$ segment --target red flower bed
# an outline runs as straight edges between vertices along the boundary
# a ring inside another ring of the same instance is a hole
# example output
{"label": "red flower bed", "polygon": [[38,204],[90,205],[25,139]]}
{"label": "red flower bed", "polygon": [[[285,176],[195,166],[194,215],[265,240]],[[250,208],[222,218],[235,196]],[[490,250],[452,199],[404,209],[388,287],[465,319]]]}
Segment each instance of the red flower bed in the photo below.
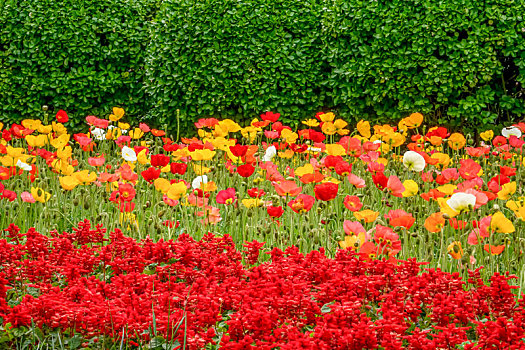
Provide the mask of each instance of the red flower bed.
{"label": "red flower bed", "polygon": [[152,327],[165,338],[185,342],[190,349],[204,348],[206,344],[219,344],[224,349],[272,348],[291,349],[305,348],[318,349],[449,349],[461,344],[463,349],[525,349],[525,310],[521,301],[517,302],[508,281],[514,277],[495,274],[488,285],[482,282],[478,271],[472,272],[467,282],[457,275],[430,269],[423,272],[417,261],[365,261],[348,251],[339,251],[334,259],[326,257],[323,251],[314,251],[304,256],[294,246],[283,252],[275,248],[271,253],[271,261],[249,268],[242,265],[243,253],[247,262],[257,262],[262,244],[256,242],[246,243],[244,252],[237,251],[231,238],[208,235],[199,242],[184,234],[176,241],[136,241],[117,230],[104,239],[105,231],[100,225],[93,229],[87,220],[70,233],[54,233],[50,238],[32,230],[22,235],[14,224],[6,230],[0,244],[0,317],[12,327],[32,326],[56,328],[81,334],[86,338],[107,336],[131,343],[147,341]]}

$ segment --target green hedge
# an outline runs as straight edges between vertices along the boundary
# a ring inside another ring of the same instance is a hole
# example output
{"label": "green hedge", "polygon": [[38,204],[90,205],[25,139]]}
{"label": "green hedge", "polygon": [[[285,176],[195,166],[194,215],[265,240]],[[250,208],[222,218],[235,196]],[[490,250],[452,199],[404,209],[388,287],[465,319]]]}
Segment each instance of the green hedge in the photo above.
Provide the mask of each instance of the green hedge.
{"label": "green hedge", "polygon": [[0,119],[16,120],[22,117],[40,115],[42,105],[65,109],[80,120],[87,114],[106,115],[115,104],[125,107],[128,115],[146,118],[158,125],[168,123],[173,126],[177,110],[181,111],[183,129],[200,117],[224,116],[247,121],[267,110],[282,112],[285,122],[294,124],[320,110],[334,110],[348,119],[366,117],[380,121],[395,119],[419,110],[437,123],[478,127],[514,118],[525,113],[524,89],[525,71],[525,6],[521,0],[390,0],[105,0],[86,1],[78,0],[0,0]]}
{"label": "green hedge", "polygon": [[495,123],[499,116],[522,115],[525,111],[522,85],[525,75],[525,25],[522,18],[525,8],[521,2],[502,0],[446,0],[438,2],[427,0],[368,1],[356,0],[234,0],[172,0],[166,2],[156,26],[147,61],[147,90],[154,102],[153,114],[170,120],[176,109],[193,119],[201,115],[242,115],[248,119],[267,109],[283,112],[288,122],[296,122],[320,109],[336,109],[348,119],[364,117],[385,121],[399,118],[417,110],[435,117],[435,122],[455,125],[476,126]]}
{"label": "green hedge", "polygon": [[144,70],[144,53],[149,40],[149,24],[156,12],[158,1],[150,0],[0,0],[0,119],[10,121],[19,120],[25,117],[42,117],[42,105],[49,105],[51,113],[64,108],[72,117],[73,123],[80,123],[87,114],[103,115],[108,113],[113,105],[124,105],[128,114],[142,116],[148,108],[142,86]]}
{"label": "green hedge", "polygon": [[322,49],[326,45],[321,20],[325,15],[319,0],[276,0],[268,1],[208,0],[204,1],[184,0],[166,0],[153,28],[154,35],[148,50],[146,90],[153,98],[153,115],[170,120],[177,109],[190,118],[206,115],[220,115],[254,117],[267,110],[277,111],[289,116],[312,115],[326,104],[327,89],[323,87],[329,68]]}
{"label": "green hedge", "polygon": [[336,0],[331,8],[330,44],[328,58],[332,71],[329,81],[334,105],[344,105],[352,115],[393,117],[398,118],[414,111],[419,111],[436,116],[436,122],[472,126],[494,123],[498,116],[511,114],[520,115],[524,113],[523,83],[525,78],[525,24],[522,17],[525,13],[524,1],[506,0],[445,0],[441,1],[421,0],[368,1],[352,0]]}

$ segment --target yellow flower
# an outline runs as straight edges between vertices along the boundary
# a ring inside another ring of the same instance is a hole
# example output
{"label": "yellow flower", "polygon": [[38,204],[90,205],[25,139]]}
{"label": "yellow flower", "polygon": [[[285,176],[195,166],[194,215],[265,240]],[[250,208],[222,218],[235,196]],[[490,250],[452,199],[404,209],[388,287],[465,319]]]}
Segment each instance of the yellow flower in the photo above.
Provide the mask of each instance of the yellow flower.
{"label": "yellow flower", "polygon": [[113,114],[110,115],[109,118],[111,121],[115,122],[119,120],[123,117],[125,113],[124,109],[118,107],[114,107],[113,110]]}
{"label": "yellow flower", "polygon": [[344,249],[349,248],[353,250],[358,250],[366,241],[366,237],[364,232],[362,232],[357,235],[346,235],[344,241],[339,241],[339,245],[341,249]]}
{"label": "yellow flower", "polygon": [[241,128],[241,133],[243,137],[247,139],[250,143],[254,142],[257,136],[257,133],[263,129],[251,126],[249,126],[242,129]]}
{"label": "yellow flower", "polygon": [[291,144],[295,143],[298,138],[298,134],[288,129],[283,129],[281,132],[281,138],[283,138],[287,143]]}
{"label": "yellow flower", "polygon": [[72,174],[80,183],[84,183],[85,184],[94,182],[97,178],[97,174],[94,172],[89,172],[89,170],[81,170],[83,171],[78,171],[73,174]]}
{"label": "yellow flower", "polygon": [[67,146],[59,149],[57,149],[57,156],[59,159],[66,160],[72,157],[72,150],[71,146]]}
{"label": "yellow flower", "polygon": [[170,181],[164,178],[158,178],[154,180],[154,186],[156,190],[164,194],[166,194],[170,189],[171,185]]}
{"label": "yellow flower", "polygon": [[80,181],[74,176],[68,175],[69,176],[64,176],[60,178],[59,177],[60,185],[65,190],[70,191],[79,185],[80,185]]}
{"label": "yellow flower", "polygon": [[510,200],[506,202],[506,207],[512,210],[518,219],[525,220],[525,204],[524,200],[525,198],[521,197],[520,197],[519,201],[516,201]]}
{"label": "yellow flower", "polygon": [[147,156],[147,149],[142,149],[137,155],[137,161],[141,164],[145,165],[150,163],[150,159]]}
{"label": "yellow flower", "polygon": [[294,155],[294,151],[290,149],[287,149],[287,150],[283,152],[281,151],[278,152],[279,157],[285,159],[289,159],[293,157]]}
{"label": "yellow flower", "polygon": [[45,125],[40,125],[38,129],[38,132],[44,134],[48,134],[52,132],[53,130],[53,129],[52,125],[48,125],[44,126]]}
{"label": "yellow flower", "polygon": [[337,119],[336,121],[335,119],[334,125],[338,134],[342,136],[345,135],[349,134],[349,130],[345,129],[344,129],[348,124],[347,122],[341,119]]}
{"label": "yellow flower", "polygon": [[319,126],[320,123],[315,119],[307,119],[306,121],[302,121],[302,124],[306,125],[310,127],[315,127]]}
{"label": "yellow flower", "polygon": [[353,214],[356,219],[360,221],[362,220],[367,223],[370,223],[376,220],[380,213],[372,210],[367,209],[358,212],[354,212]]}
{"label": "yellow flower", "polygon": [[332,122],[324,122],[321,128],[322,132],[327,135],[332,135],[336,133],[337,132],[337,128],[335,126]]}
{"label": "yellow flower", "polygon": [[335,118],[335,117],[334,113],[330,112],[327,113],[323,114],[322,114],[318,117],[324,122],[332,122]]}
{"label": "yellow flower", "polygon": [[492,130],[487,130],[487,131],[480,133],[480,137],[485,141],[487,142],[493,139],[494,135],[494,131]]}
{"label": "yellow flower", "polygon": [[515,230],[514,226],[510,220],[506,218],[502,212],[498,212],[493,215],[490,223],[490,227],[492,231],[492,232],[499,233],[511,233],[515,231]]}
{"label": "yellow flower", "polygon": [[121,122],[118,122],[118,127],[122,130],[128,130],[130,128],[130,124]]}
{"label": "yellow flower", "polygon": [[395,132],[385,136],[383,140],[385,142],[392,147],[398,147],[404,144],[406,140],[406,137],[399,133]]}
{"label": "yellow flower", "polygon": [[196,150],[190,153],[192,160],[197,161],[203,161],[210,160],[215,156],[216,152],[208,149],[199,149],[201,150]]}
{"label": "yellow flower", "polygon": [[408,179],[403,182],[403,186],[405,187],[405,191],[402,194],[403,197],[410,197],[416,195],[418,192],[418,184],[413,180]]}
{"label": "yellow flower", "polygon": [[368,139],[369,138],[371,137],[370,123],[367,121],[362,120],[357,123],[357,129],[361,136]]}
{"label": "yellow flower", "polygon": [[67,129],[63,124],[54,122],[52,124],[52,128],[54,132],[58,135],[66,134],[67,133]]}
{"label": "yellow flower", "polygon": [[[30,119],[24,119],[21,123],[25,128],[33,130],[37,130],[42,126],[42,122],[40,120]],[[4,124],[0,125],[0,129],[1,131],[3,125]]]}
{"label": "yellow flower", "polygon": [[441,164],[443,168],[447,168],[451,161],[449,154],[441,153],[437,152],[439,153],[435,153],[430,156],[433,159],[437,159],[440,166]]}
{"label": "yellow flower", "polygon": [[249,199],[244,199],[241,201],[243,205],[247,208],[253,208],[262,206],[264,203],[261,199],[257,198],[247,198]]}
{"label": "yellow flower", "polygon": [[345,149],[342,145],[338,144],[327,144],[326,147],[325,151],[328,155],[337,156],[343,156],[346,154],[346,150]]}
{"label": "yellow flower", "polygon": [[439,186],[438,185],[437,190],[447,195],[451,195],[453,194],[455,189],[457,189],[457,186],[452,184],[444,184],[446,185]]}
{"label": "yellow flower", "polygon": [[167,195],[170,199],[177,200],[178,200],[186,194],[187,190],[185,183],[181,181],[173,184],[172,183],[167,193]]}
{"label": "yellow flower", "polygon": [[43,203],[44,203],[50,199],[51,195],[50,193],[46,192],[40,188],[36,187],[31,187],[31,194],[35,200],[40,202]]}
{"label": "yellow flower", "polygon": [[509,199],[516,191],[517,186],[515,181],[502,185],[501,190],[497,193],[498,197],[498,199],[505,200]]}
{"label": "yellow flower", "polygon": [[307,174],[313,174],[314,172],[314,166],[308,163],[303,166],[299,167],[295,170],[295,175],[299,177],[300,177]]}
{"label": "yellow flower", "polygon": [[59,136],[51,139],[50,144],[57,149],[59,149],[65,147],[68,143],[70,139],[70,135],[66,134],[63,134]]}
{"label": "yellow flower", "polygon": [[420,113],[412,113],[411,115],[403,119],[406,126],[410,129],[413,129],[418,127],[422,124],[424,116]]}
{"label": "yellow flower", "polygon": [[143,137],[144,136],[144,132],[139,128],[134,128],[133,130],[129,132],[129,136],[133,139],[139,139]]}
{"label": "yellow flower", "polygon": [[219,121],[218,125],[215,126],[215,129],[225,127],[228,133],[234,133],[239,131],[242,129],[239,124],[230,119],[227,119]]}
{"label": "yellow flower", "polygon": [[196,175],[200,176],[208,173],[211,172],[211,168],[203,166],[199,164],[193,164],[193,169],[196,174]]}
{"label": "yellow flower", "polygon": [[34,147],[43,147],[48,143],[48,139],[47,135],[36,135],[38,136],[32,135],[27,135],[25,138],[26,141],[29,146]]}

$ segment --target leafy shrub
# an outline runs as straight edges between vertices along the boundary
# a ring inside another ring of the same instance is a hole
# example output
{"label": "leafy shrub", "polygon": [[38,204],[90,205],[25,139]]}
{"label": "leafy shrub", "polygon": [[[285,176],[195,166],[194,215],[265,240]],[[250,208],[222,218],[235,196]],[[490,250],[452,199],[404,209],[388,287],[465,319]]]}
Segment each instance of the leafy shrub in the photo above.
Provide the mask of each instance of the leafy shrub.
{"label": "leafy shrub", "polygon": [[437,2],[423,0],[383,1],[337,0],[330,6],[332,18],[328,37],[332,39],[327,48],[327,59],[332,68],[329,83],[334,104],[346,106],[351,114],[365,116],[383,116],[393,119],[414,111],[436,114],[439,123],[480,125],[493,123],[500,114],[523,114],[525,105],[522,97],[525,62],[525,25],[522,20],[523,4],[517,1],[489,0],[483,2],[468,0],[448,0]]}
{"label": "leafy shrub", "polygon": [[174,116],[176,109],[180,109],[183,115],[193,120],[198,116],[211,115],[243,116],[249,120],[268,109],[283,113],[287,117],[293,116],[295,122],[305,115],[312,115],[325,105],[327,90],[322,86],[329,70],[323,51],[325,35],[321,20],[326,14],[321,0],[283,0],[261,1],[208,0],[204,1],[184,0],[167,0],[159,14],[151,44],[148,50],[146,89],[152,96],[155,108],[152,114],[168,120]]}
{"label": "leafy shrub", "polygon": [[103,114],[116,105],[127,105],[129,114],[139,116],[144,113],[146,107],[145,96],[142,90],[144,51],[148,41],[148,24],[156,9],[157,0],[96,0],[92,1],[70,0],[6,0],[0,2],[0,117],[4,120],[19,120],[24,117],[42,116],[42,105],[49,105],[51,113],[61,109],[67,110],[70,115],[80,117],[72,120],[78,123],[88,114]]}

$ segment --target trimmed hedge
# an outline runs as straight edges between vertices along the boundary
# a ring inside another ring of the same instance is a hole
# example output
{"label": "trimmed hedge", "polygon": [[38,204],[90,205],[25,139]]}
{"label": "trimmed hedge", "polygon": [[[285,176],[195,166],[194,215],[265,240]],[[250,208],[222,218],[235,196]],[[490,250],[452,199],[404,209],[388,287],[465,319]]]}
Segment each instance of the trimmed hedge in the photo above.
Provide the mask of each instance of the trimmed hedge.
{"label": "trimmed hedge", "polygon": [[105,115],[115,105],[123,105],[128,115],[149,118],[153,123],[174,125],[177,110],[181,111],[183,129],[198,118],[209,116],[224,116],[247,121],[267,110],[280,111],[285,122],[292,124],[319,111],[332,109],[348,119],[366,117],[380,121],[400,117],[417,110],[434,117],[436,123],[476,127],[505,121],[525,113],[524,89],[525,71],[525,7],[520,0],[445,0],[438,2],[427,0],[163,0],[97,0],[89,2],[78,0],[0,0],[0,119],[17,120],[23,117],[42,115],[41,106],[45,104],[67,110],[78,121],[88,114]]}
{"label": "trimmed hedge", "polygon": [[267,110],[280,112],[287,116],[311,116],[326,104],[327,91],[323,86],[329,71],[328,63],[324,57],[325,37],[320,19],[326,15],[319,0],[276,0],[268,1],[250,0],[246,1],[230,0],[166,0],[156,23],[153,27],[154,35],[148,50],[146,90],[153,97],[154,105],[153,115],[171,119],[177,108],[191,119],[204,115],[214,115],[243,116],[249,120]]}
{"label": "trimmed hedge", "polygon": [[510,0],[444,0],[439,2],[428,0],[406,0],[380,1],[338,0],[333,2],[330,34],[333,38],[328,47],[328,57],[332,70],[329,81],[334,105],[344,104],[352,115],[379,116],[398,118],[414,111],[436,115],[439,123],[476,126],[494,123],[499,115],[522,115],[525,111],[523,85],[525,77],[525,24],[522,17],[525,13],[525,6],[522,1]]}
{"label": "trimmed hedge", "polygon": [[143,77],[144,53],[149,40],[148,24],[155,15],[158,1],[154,0],[17,0],[0,0],[0,120],[15,121],[27,117],[42,117],[42,105],[49,105],[51,113],[63,108],[71,115],[73,123],[80,123],[87,114],[105,115],[115,105],[125,106],[128,114],[138,116],[145,114],[147,106],[142,86]]}

